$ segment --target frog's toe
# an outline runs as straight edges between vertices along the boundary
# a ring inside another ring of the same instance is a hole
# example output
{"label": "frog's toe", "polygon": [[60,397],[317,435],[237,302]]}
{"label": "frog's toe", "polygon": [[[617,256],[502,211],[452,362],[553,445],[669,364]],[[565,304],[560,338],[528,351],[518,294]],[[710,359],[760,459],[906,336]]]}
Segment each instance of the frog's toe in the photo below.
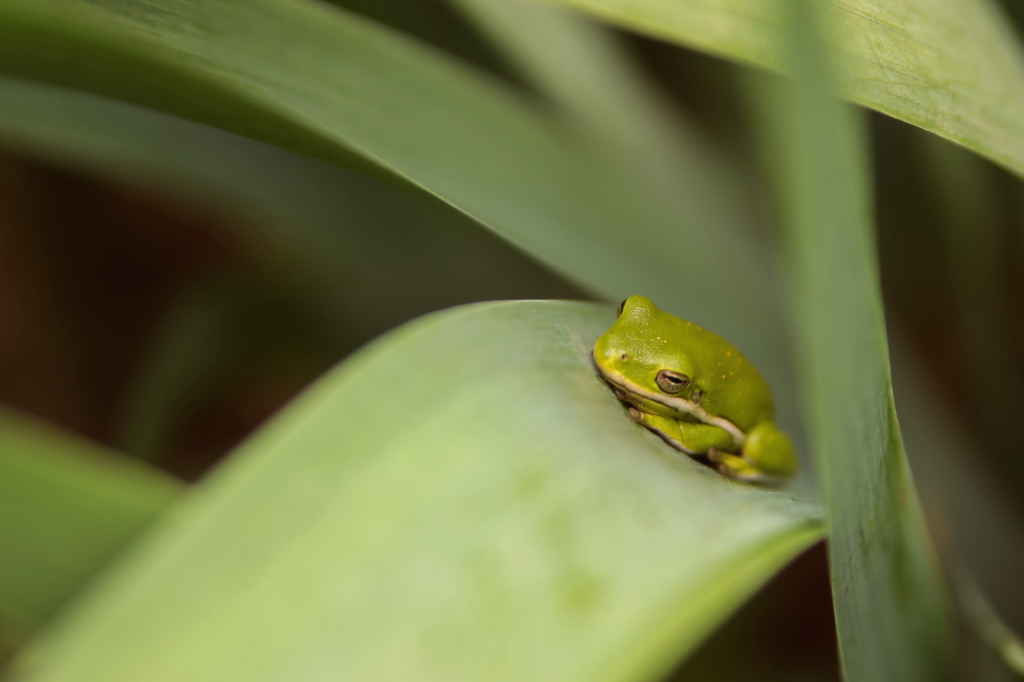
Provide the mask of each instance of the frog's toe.
{"label": "frog's toe", "polygon": [[779,485],[785,482],[784,478],[777,477],[766,473],[741,456],[723,452],[715,448],[711,448],[708,452],[708,459],[715,464],[715,468],[724,476],[737,480],[768,485]]}
{"label": "frog's toe", "polygon": [[634,407],[629,407],[628,412],[629,418],[633,421],[639,423],[644,423],[644,413]]}

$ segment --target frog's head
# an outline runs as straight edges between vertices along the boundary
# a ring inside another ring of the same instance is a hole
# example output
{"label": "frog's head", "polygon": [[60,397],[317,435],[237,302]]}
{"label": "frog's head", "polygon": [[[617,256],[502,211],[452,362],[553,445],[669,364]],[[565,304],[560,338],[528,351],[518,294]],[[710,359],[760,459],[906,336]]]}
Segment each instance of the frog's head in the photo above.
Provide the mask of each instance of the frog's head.
{"label": "frog's head", "polygon": [[593,352],[595,361],[602,374],[612,384],[629,394],[631,401],[642,397],[646,409],[673,416],[679,413],[680,399],[699,404],[701,397],[700,390],[690,384],[695,364],[689,349],[693,346],[688,323],[660,310],[646,297],[635,295],[624,300],[618,309],[618,318],[609,330],[598,339]]}

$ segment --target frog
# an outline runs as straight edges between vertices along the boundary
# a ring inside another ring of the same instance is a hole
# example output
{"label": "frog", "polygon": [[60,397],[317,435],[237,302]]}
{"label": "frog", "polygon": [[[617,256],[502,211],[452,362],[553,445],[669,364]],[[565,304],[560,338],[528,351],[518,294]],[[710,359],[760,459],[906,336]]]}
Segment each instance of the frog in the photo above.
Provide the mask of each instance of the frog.
{"label": "frog", "polygon": [[634,294],[619,304],[616,321],[594,344],[593,357],[602,378],[626,407],[630,418],[656,434],[677,450],[695,458],[706,458],[709,464],[731,480],[778,486],[793,476],[798,468],[798,458],[792,441],[775,422],[774,400],[768,383],[748,358],[729,341],[706,329],[657,308],[649,298]]}

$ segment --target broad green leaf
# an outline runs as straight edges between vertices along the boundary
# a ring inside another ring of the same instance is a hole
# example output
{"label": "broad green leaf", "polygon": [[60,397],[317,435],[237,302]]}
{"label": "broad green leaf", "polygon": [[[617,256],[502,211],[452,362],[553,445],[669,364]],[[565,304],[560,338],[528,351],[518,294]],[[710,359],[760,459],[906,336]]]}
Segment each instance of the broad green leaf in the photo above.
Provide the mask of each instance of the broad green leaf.
{"label": "broad green leaf", "polygon": [[0,409],[0,620],[9,617],[27,630],[39,625],[170,504],[181,488],[170,477],[19,413]]}
{"label": "broad green leaf", "polygon": [[68,85],[150,106],[329,160],[380,169],[442,199],[594,292],[615,299],[643,291],[668,309],[716,330],[744,348],[774,383],[782,386],[788,379],[776,300],[756,256],[747,248],[728,248],[720,233],[733,227],[691,222],[688,208],[643,182],[614,156],[597,150],[520,95],[491,78],[403,36],[335,8],[310,1],[148,0],[85,3],[75,0],[8,0],[0,4],[0,70],[20,77]]}
{"label": "broad green leaf", "polygon": [[249,440],[90,594],[26,659],[26,680],[44,681],[303,680],[625,680],[654,679],[693,647],[756,588],[822,534],[816,510],[782,494],[737,484],[680,455],[630,420],[591,366],[591,344],[614,318],[612,309],[582,303],[525,301],[471,305],[430,316],[396,330],[336,368]]}
{"label": "broad green leaf", "polygon": [[[1024,176],[1024,60],[1012,27],[991,0],[831,0],[832,17],[829,41],[838,60],[847,67],[838,84],[843,95],[854,102],[931,131],[982,154]],[[782,11],[787,3],[776,0],[546,0],[579,9],[626,28],[748,64],[793,72],[778,41],[784,26]]]}
{"label": "broad green leaf", "polygon": [[951,642],[945,597],[904,452],[893,400],[872,219],[866,135],[861,113],[833,97],[828,58],[815,26],[815,6],[808,0],[788,3],[786,36],[794,80],[761,90],[763,130],[777,164],[778,198],[787,232],[787,253],[792,275],[806,418],[816,454],[829,523],[829,549],[838,636],[844,677],[851,682],[893,680],[943,680],[953,676]]}

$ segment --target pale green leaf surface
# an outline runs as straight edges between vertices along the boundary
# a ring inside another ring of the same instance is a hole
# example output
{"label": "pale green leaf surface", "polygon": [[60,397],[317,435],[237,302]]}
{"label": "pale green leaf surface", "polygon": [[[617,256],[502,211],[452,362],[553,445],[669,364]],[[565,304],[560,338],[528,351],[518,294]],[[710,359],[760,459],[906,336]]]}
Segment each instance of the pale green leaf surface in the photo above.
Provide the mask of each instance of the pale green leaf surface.
{"label": "pale green leaf surface", "polygon": [[171,478],[148,467],[11,410],[0,410],[0,617],[9,617],[26,629],[38,625],[164,510],[179,492],[180,486]]}
{"label": "pale green leaf surface", "polygon": [[0,70],[22,77],[69,85],[150,106],[333,161],[378,167],[432,193],[597,293],[616,299],[642,291],[669,309],[716,330],[744,348],[774,382],[786,382],[785,345],[778,330],[776,302],[756,260],[748,250],[727,248],[716,233],[730,227],[694,223],[685,208],[636,177],[614,157],[599,151],[500,83],[412,40],[343,11],[309,1],[151,0],[82,3],[74,0],[8,0],[0,5]]}
{"label": "pale green leaf surface", "polygon": [[860,112],[834,98],[827,56],[812,19],[814,4],[804,1],[790,3],[786,35],[795,79],[761,89],[763,129],[776,164],[778,198],[787,232],[788,261],[791,265],[807,424],[818,460],[829,525],[829,550],[840,655],[845,679],[851,682],[941,680],[953,677],[952,650],[945,596],[902,444],[893,399],[872,221],[866,134]]}
{"label": "pale green leaf surface", "polygon": [[736,484],[674,451],[631,420],[591,366],[590,346],[614,317],[611,309],[582,303],[527,301],[473,305],[433,315],[391,333],[328,374],[245,444],[128,557],[25,661],[27,681],[44,681],[303,680],[652,680],[696,645],[717,623],[792,557],[821,536],[817,510],[778,493]]}
{"label": "pale green leaf surface", "polygon": [[[949,138],[1024,176],[1024,74],[1024,59],[1010,23],[991,0],[831,0],[834,30],[829,33],[831,46],[846,69],[839,86],[849,100]],[[785,71],[790,70],[778,40],[783,26],[781,11],[787,4],[778,0],[546,0],[580,9],[620,26],[742,62]]]}

